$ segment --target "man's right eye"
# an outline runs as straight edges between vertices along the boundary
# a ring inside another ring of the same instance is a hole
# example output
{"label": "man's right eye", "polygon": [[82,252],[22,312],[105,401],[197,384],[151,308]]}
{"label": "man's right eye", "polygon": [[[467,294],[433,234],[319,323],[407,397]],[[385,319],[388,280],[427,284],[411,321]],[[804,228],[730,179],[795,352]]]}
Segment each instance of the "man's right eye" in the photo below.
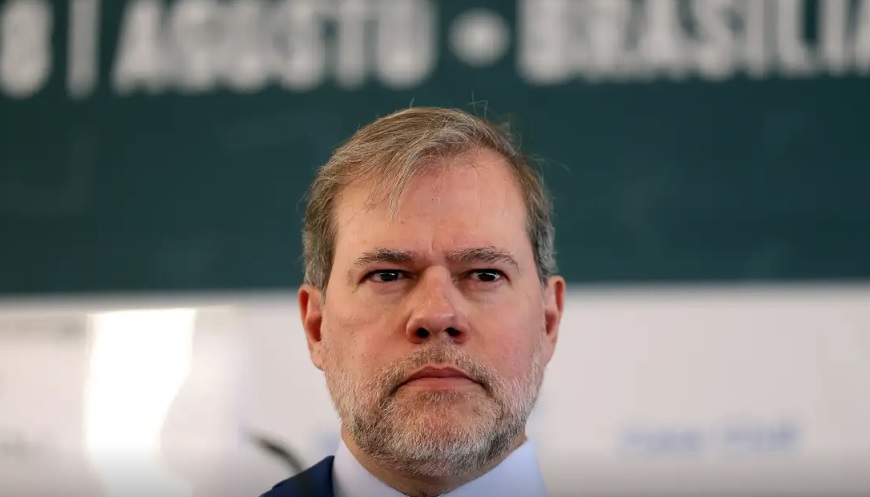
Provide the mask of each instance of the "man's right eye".
{"label": "man's right eye", "polygon": [[396,281],[400,279],[404,276],[402,271],[394,270],[381,270],[377,271],[373,271],[367,275],[366,279],[374,281],[374,282],[383,283]]}

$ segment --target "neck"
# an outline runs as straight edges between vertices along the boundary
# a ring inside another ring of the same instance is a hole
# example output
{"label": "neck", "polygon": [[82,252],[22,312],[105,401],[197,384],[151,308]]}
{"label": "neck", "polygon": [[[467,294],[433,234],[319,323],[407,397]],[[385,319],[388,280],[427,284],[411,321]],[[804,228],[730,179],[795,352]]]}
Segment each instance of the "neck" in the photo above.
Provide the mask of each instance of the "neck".
{"label": "neck", "polygon": [[521,434],[504,454],[490,462],[480,470],[461,475],[453,475],[443,478],[422,477],[401,472],[389,467],[378,460],[361,451],[347,431],[342,427],[341,434],[342,438],[351,453],[367,471],[384,483],[405,495],[412,497],[433,497],[444,494],[478,478],[497,466],[515,450],[527,440],[525,433]]}

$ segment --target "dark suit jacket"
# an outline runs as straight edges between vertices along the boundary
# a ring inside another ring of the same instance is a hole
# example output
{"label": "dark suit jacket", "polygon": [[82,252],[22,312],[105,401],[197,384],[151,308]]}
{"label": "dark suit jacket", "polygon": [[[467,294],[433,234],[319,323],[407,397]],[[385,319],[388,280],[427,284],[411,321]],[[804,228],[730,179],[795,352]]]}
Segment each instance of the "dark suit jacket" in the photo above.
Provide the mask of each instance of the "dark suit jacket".
{"label": "dark suit jacket", "polygon": [[334,492],[332,478],[332,470],[334,457],[330,456],[308,469],[275,485],[272,489],[260,497],[334,497]]}

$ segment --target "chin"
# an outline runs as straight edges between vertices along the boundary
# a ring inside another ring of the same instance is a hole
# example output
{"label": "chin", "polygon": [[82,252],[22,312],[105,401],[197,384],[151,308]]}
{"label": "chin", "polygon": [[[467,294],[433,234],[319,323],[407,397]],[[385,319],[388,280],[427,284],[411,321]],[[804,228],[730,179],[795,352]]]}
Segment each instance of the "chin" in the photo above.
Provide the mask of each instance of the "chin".
{"label": "chin", "polygon": [[496,453],[502,453],[506,441],[492,435],[491,431],[480,424],[472,425],[465,423],[452,424],[442,421],[431,424],[422,430],[419,425],[413,426],[406,425],[395,432],[387,449],[391,463],[398,465],[408,472],[432,478],[455,477],[468,472],[473,473],[484,467]]}
{"label": "chin", "polygon": [[467,445],[470,441],[484,439],[486,435],[496,429],[497,417],[494,413],[479,409],[475,403],[458,400],[453,400],[435,409],[424,409],[408,410],[406,415],[392,420],[397,433],[402,433],[402,438],[418,445],[422,444],[432,447],[453,447]]}

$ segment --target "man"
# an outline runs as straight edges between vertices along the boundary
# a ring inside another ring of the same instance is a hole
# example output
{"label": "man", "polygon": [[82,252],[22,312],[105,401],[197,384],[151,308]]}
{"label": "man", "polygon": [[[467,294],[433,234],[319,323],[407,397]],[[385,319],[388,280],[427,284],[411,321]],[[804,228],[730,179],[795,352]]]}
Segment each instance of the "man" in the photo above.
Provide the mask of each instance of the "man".
{"label": "man", "polygon": [[458,110],[414,107],[382,118],[358,131],[319,172],[311,188],[304,229],[305,282],[297,294],[312,363],[322,370],[341,421],[341,443],[336,455],[275,486],[265,497],[313,496],[336,497],[447,496],[457,497],[500,496],[544,497],[546,492],[533,448],[524,431],[557,340],[566,282],[555,274],[551,204],[535,172],[504,133],[490,123]]}

